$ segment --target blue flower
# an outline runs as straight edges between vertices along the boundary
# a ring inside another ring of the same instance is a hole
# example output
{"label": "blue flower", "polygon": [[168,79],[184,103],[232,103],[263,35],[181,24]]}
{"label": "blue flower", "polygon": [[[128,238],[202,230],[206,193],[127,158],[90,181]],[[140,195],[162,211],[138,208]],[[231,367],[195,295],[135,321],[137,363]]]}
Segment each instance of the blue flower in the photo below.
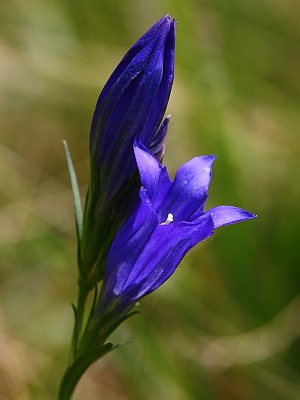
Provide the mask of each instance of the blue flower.
{"label": "blue flower", "polygon": [[79,266],[81,275],[85,280],[89,280],[92,285],[101,279],[108,249],[114,236],[135,203],[138,199],[139,187],[139,176],[135,172],[137,167],[133,151],[133,141],[136,136],[161,162],[164,152],[166,135],[169,121],[169,117],[163,119],[171,91],[174,75],[175,19],[167,15],[162,18],[135,43],[121,61],[105,85],[99,97],[93,117],[90,136],[91,176],[84,211],[82,240],[79,247]]}
{"label": "blue flower", "polygon": [[161,135],[159,128],[165,112],[171,91],[174,74],[175,21],[167,15],[161,19],[134,44],[124,57],[111,76],[100,94],[93,117],[90,138],[90,152],[99,167],[99,171],[101,175],[102,190],[104,191],[105,202],[109,201],[112,197],[122,186],[136,168],[135,159],[132,150],[133,141],[136,135],[146,147],[150,147]]}
{"label": "blue flower", "polygon": [[157,160],[140,142],[136,141],[134,145],[134,150],[142,184],[140,191],[140,201],[135,211],[123,226],[115,238],[109,252],[97,315],[101,315],[114,310],[119,315],[126,314],[138,300],[155,290],[171,276],[186,253],[196,244],[212,235],[215,229],[221,226],[255,218],[253,214],[236,207],[228,206],[219,206],[204,212],[204,207],[208,196],[207,191],[211,180],[212,166],[216,156],[203,156],[194,158],[180,167],[176,174],[174,181],[170,180],[166,169]]}

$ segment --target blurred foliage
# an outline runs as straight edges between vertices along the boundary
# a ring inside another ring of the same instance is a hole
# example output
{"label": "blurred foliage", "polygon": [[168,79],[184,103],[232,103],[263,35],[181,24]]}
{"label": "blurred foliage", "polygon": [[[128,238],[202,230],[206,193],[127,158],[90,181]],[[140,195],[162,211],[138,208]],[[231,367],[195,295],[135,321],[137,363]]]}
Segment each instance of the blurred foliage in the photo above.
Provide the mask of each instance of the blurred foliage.
{"label": "blurred foliage", "polygon": [[259,219],[219,230],[213,238],[197,246],[185,259],[172,278],[159,290],[140,303],[141,314],[127,321],[114,337],[115,342],[136,342],[140,345],[125,346],[93,366],[79,384],[74,399],[148,400],[152,399],[259,400],[295,400],[300,398],[300,252],[298,228],[300,224],[300,112],[300,4],[295,0],[233,0],[229,2],[218,0],[176,0],[81,1],[9,0],[0,4],[0,157],[1,161],[0,232],[0,399],[53,399],[66,362],[73,320],[70,304],[76,297],[76,245],[71,193],[65,164],[62,140],[68,141],[78,175],[81,191],[84,197],[89,174],[88,147],[89,126],[97,97],[108,76],[129,46],[162,15],[169,13],[178,19],[175,84],[168,110],[172,117],[165,160],[172,174],[186,160],[200,154],[218,154],[208,205],[233,204],[258,214]]}

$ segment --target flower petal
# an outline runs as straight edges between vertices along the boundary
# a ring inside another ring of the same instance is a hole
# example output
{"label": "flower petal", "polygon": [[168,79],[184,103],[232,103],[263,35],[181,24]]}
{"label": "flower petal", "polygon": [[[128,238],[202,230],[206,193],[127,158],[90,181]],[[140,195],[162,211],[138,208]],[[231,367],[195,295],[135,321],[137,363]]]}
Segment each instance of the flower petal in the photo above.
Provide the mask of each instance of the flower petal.
{"label": "flower petal", "polygon": [[213,232],[213,223],[210,215],[204,215],[196,224],[190,223],[173,224],[165,225],[158,225],[150,237],[138,258],[128,277],[122,292],[122,303],[125,308],[142,297],[152,292],[166,281],[171,276],[186,253],[199,242],[210,236]]}
{"label": "flower petal", "polygon": [[[123,73],[124,71],[140,51],[144,48],[151,42],[155,41],[157,38],[158,32],[164,24],[168,23],[170,16],[166,15],[158,21],[133,45],[125,55],[111,75],[102,90],[98,99],[93,119],[97,118],[97,114],[102,103],[113,86],[117,80]],[[95,132],[91,132],[92,135]]]}
{"label": "flower petal", "polygon": [[[174,18],[171,22],[169,31],[165,41],[164,48],[163,61],[164,59],[163,68],[163,72],[160,86],[153,98],[153,106],[149,114],[149,126],[153,126],[152,120],[156,123],[149,141],[144,143],[148,146],[152,143],[156,136],[156,132],[159,128],[160,122],[157,125],[157,121],[161,121],[165,112],[169,99],[174,78],[175,37],[176,20],[175,22]],[[158,114],[159,110],[160,112],[159,117]]]}
{"label": "flower petal", "polygon": [[137,54],[126,67],[122,73],[116,80],[105,97],[102,96],[103,90],[101,93],[97,103],[92,122],[90,138],[90,152],[100,161],[107,151],[107,144],[113,145],[117,135],[112,136],[107,131],[110,127],[109,123],[112,124],[112,128],[115,129],[113,124],[118,127],[123,119],[133,97],[141,78],[141,74],[147,64],[147,63],[155,45],[156,41],[151,41]]}
{"label": "flower petal", "polygon": [[165,152],[166,138],[167,133],[170,120],[170,116],[167,116],[162,123],[149,147],[150,152],[154,155],[159,162],[162,163],[163,157]]}
{"label": "flower petal", "polygon": [[102,191],[106,192],[103,201],[106,204],[124,184],[136,168],[135,160],[132,151],[133,138],[138,134],[140,139],[148,148],[155,138],[163,117],[170,95],[174,74],[175,21],[167,14],[147,32],[129,51],[110,78],[99,97],[93,119],[90,137],[90,152],[99,167]]}
{"label": "flower petal", "polygon": [[[142,185],[146,190],[149,197],[150,201],[154,202],[155,201],[161,202],[169,188],[171,187],[172,183],[168,176],[167,172],[153,155],[142,143],[135,139],[134,146],[134,151],[138,167]],[[155,207],[155,204],[152,205]]]}
{"label": "flower petal", "polygon": [[157,219],[156,215],[153,211],[145,190],[141,189],[140,195],[141,197],[141,201],[135,212],[131,215],[116,236],[110,248],[104,277],[105,285],[103,288],[101,307],[105,307],[110,300],[112,293],[119,294],[122,290],[125,283],[141,252],[145,246],[157,224]]}
{"label": "flower petal", "polygon": [[[174,22],[172,21],[166,21],[162,28],[153,45],[152,41],[138,56],[144,61],[144,52],[147,57],[147,61],[143,70],[132,82],[126,95],[121,96],[122,104],[115,106],[115,112],[110,117],[109,128],[109,132],[114,132],[114,140],[110,135],[106,135],[105,148],[108,154],[114,155],[118,160],[118,164],[122,164],[124,169],[129,169],[133,166],[127,153],[128,147],[132,145],[133,139],[137,133],[141,141],[148,146],[160,125],[169,99],[174,73],[174,60],[164,56],[170,52],[174,55],[174,39],[170,44],[167,39],[172,30],[174,37]],[[117,143],[122,139],[122,147],[119,147],[117,152],[113,150],[117,138]],[[122,119],[116,120],[116,116],[120,117],[123,110],[127,110]],[[166,80],[165,73],[170,70],[168,77]],[[109,162],[104,156],[104,162]],[[131,74],[136,72],[134,68]],[[130,134],[127,133],[130,126]],[[112,170],[110,167],[110,174]]]}
{"label": "flower petal", "polygon": [[[174,222],[183,221],[188,221],[193,220],[201,214],[207,197],[207,192],[210,182],[212,165],[215,159],[215,156],[200,156],[193,159],[180,167],[176,174],[174,182],[167,194],[166,198],[157,211],[160,216],[161,220],[165,220],[168,214],[172,213],[174,217]],[[190,219],[192,215],[194,219]]]}
{"label": "flower petal", "polygon": [[247,211],[237,207],[231,206],[218,206],[207,211],[208,214],[212,217],[214,225],[214,228],[217,228],[221,226],[235,223],[254,218],[257,216]]}

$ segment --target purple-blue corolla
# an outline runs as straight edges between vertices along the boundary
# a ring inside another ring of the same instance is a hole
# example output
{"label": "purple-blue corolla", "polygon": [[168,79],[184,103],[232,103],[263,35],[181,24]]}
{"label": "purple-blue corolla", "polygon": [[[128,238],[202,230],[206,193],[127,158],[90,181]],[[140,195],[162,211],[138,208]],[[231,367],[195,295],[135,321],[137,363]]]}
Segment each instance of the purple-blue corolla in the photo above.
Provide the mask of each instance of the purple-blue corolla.
{"label": "purple-blue corolla", "polygon": [[90,139],[91,176],[85,204],[83,223],[83,231],[78,253],[80,274],[83,279],[90,283],[91,287],[102,278],[106,255],[112,239],[135,203],[138,199],[139,187],[139,178],[136,172],[137,168],[132,146],[134,139],[137,135],[142,143],[161,161],[164,153],[169,117],[163,119],[169,98],[174,78],[175,20],[166,15],[150,28],[127,52],[106,83],[98,99],[91,126]]}
{"label": "purple-blue corolla", "polygon": [[115,238],[109,252],[97,315],[102,315],[113,310],[119,315],[126,314],[135,304],[138,300],[155,290],[166,281],[175,270],[186,253],[196,244],[212,235],[215,229],[221,226],[255,218],[253,214],[240,208],[229,206],[219,206],[204,212],[204,207],[208,196],[207,192],[211,180],[212,166],[216,156],[202,156],[194,158],[179,168],[173,182],[169,177],[167,171],[147,149],[139,141],[134,142],[134,151],[140,175],[142,186],[140,190],[140,201],[135,211],[124,225]]}
{"label": "purple-blue corolla", "polygon": [[136,164],[132,150],[133,140],[137,134],[142,142],[147,148],[156,147],[152,152],[157,152],[156,145],[164,141],[165,129],[159,130],[168,102],[173,82],[174,76],[175,20],[166,15],[150,28],[130,49],[123,58],[105,85],[99,97],[94,114],[91,128],[90,141],[90,153],[100,168],[101,180],[106,204],[125,182],[136,168]]}

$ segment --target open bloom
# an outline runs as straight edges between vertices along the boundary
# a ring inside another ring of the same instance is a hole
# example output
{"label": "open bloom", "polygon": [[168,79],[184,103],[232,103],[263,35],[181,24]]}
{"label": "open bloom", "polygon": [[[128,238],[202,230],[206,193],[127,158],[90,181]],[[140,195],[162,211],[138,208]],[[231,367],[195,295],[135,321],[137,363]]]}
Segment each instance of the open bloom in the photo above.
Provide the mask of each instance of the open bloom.
{"label": "open bloom", "polygon": [[164,152],[166,135],[169,121],[169,116],[162,122],[169,98],[173,81],[174,73],[175,21],[167,14],[148,30],[130,49],[121,61],[106,83],[99,97],[93,117],[90,136],[91,176],[85,206],[83,225],[83,235],[79,250],[79,263],[82,275],[85,279],[95,273],[96,269],[104,269],[97,264],[103,264],[102,259],[107,250],[114,235],[123,221],[119,210],[129,209],[138,198],[139,187],[138,176],[130,179],[137,167],[132,147],[135,135],[161,162]]}
{"label": "open bloom", "polygon": [[174,181],[170,180],[166,169],[157,160],[140,142],[136,141],[134,145],[134,150],[142,184],[140,191],[140,202],[135,211],[127,221],[113,241],[108,257],[98,311],[100,316],[114,309],[120,316],[130,310],[138,300],[156,289],[166,281],[174,271],[185,254],[196,244],[212,235],[215,229],[223,225],[234,223],[256,217],[252,213],[233,206],[219,206],[204,212],[204,206],[208,196],[207,192],[211,178],[212,165],[216,156],[203,156],[194,158],[180,167],[176,174]]}

